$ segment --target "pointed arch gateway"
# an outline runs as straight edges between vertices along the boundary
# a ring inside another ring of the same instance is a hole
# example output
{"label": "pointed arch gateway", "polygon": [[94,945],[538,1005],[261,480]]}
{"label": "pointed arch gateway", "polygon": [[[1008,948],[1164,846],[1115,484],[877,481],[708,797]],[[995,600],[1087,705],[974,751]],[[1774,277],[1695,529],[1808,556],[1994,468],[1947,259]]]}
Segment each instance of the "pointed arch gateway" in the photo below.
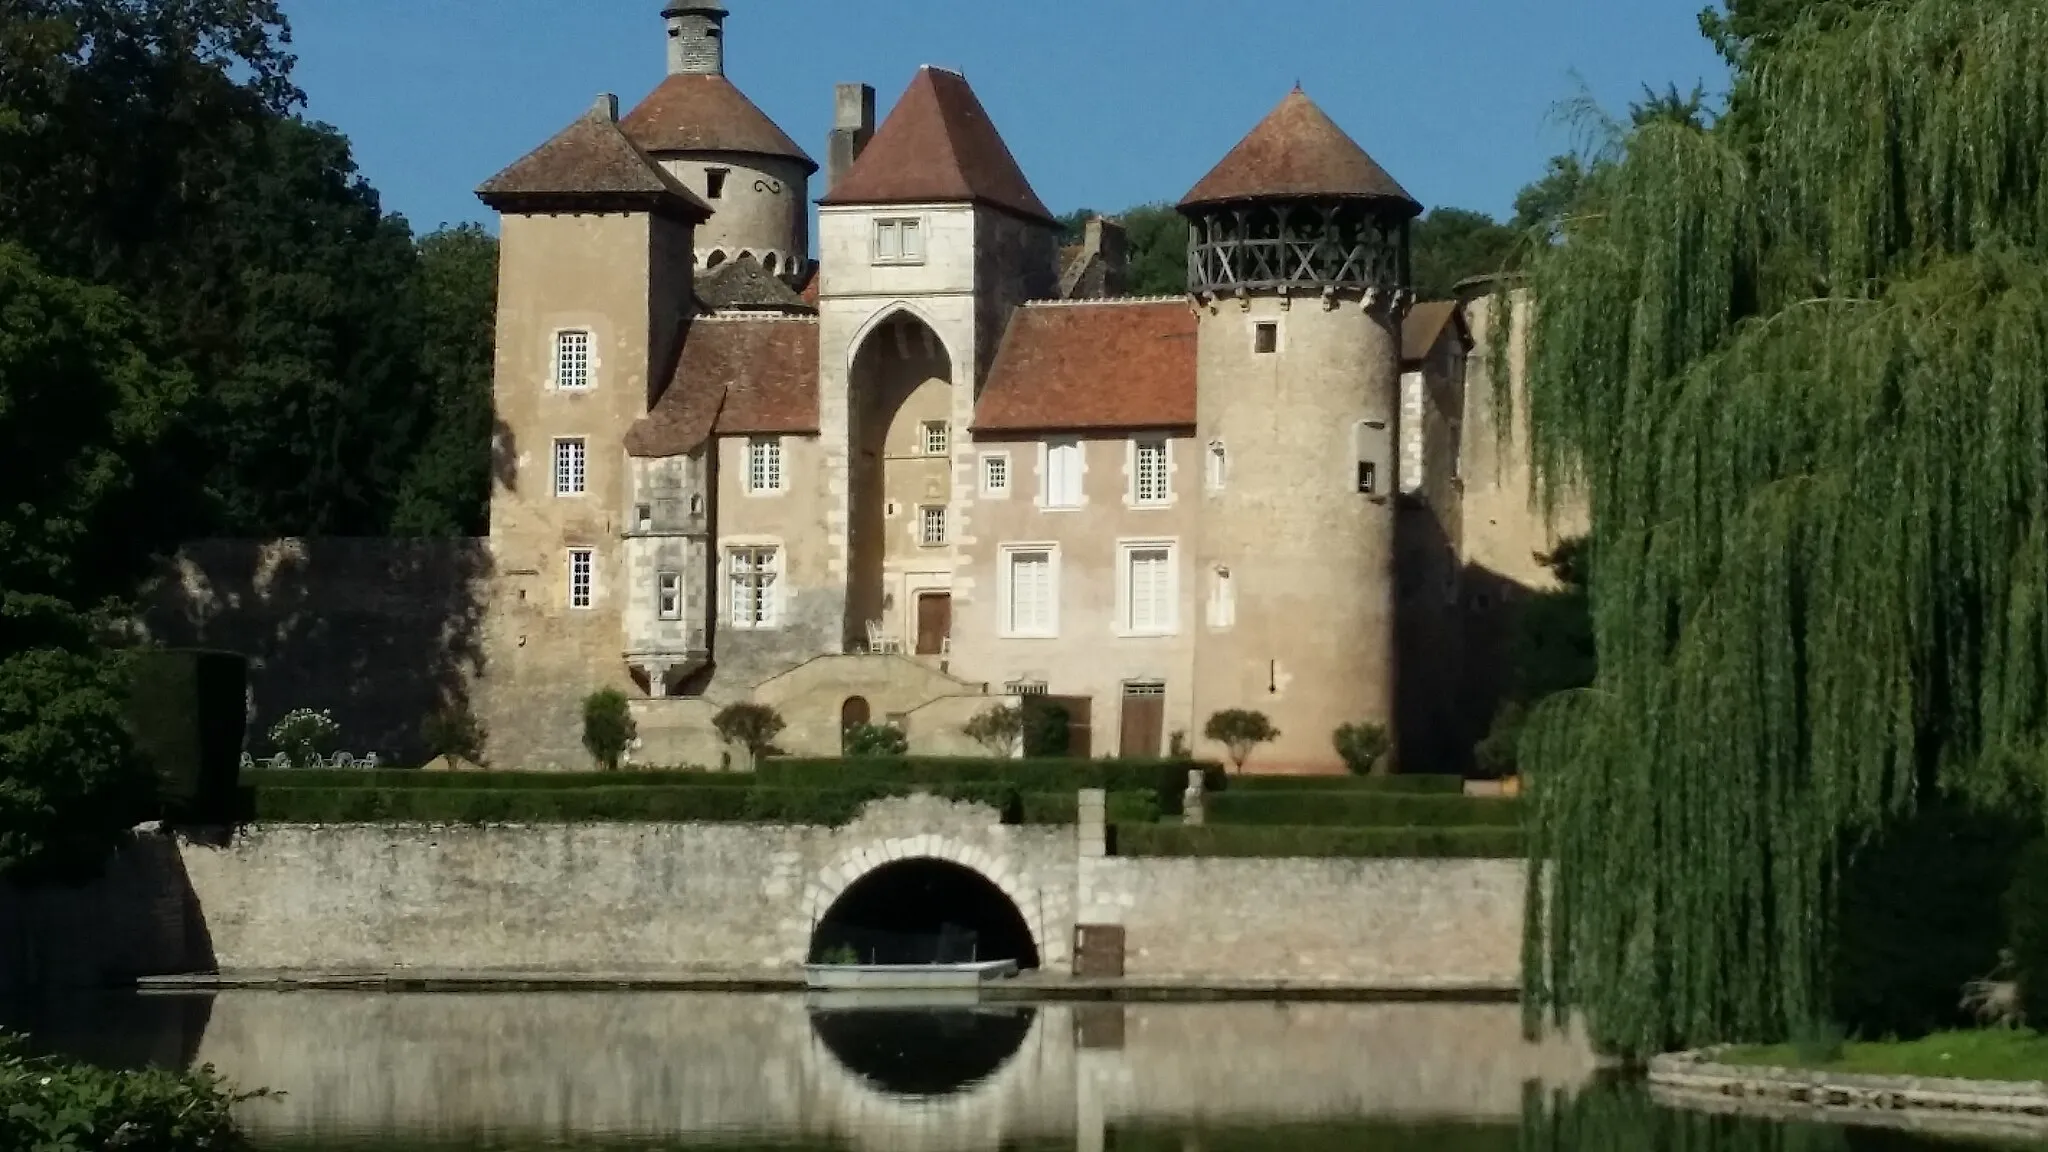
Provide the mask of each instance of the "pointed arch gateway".
{"label": "pointed arch gateway", "polygon": [[885,573],[913,562],[922,539],[912,529],[935,491],[950,492],[950,455],[954,440],[956,359],[932,322],[906,301],[880,311],[856,339],[848,376],[849,491],[848,602],[845,638],[850,650],[866,646],[874,635],[903,633],[903,606],[889,597]]}

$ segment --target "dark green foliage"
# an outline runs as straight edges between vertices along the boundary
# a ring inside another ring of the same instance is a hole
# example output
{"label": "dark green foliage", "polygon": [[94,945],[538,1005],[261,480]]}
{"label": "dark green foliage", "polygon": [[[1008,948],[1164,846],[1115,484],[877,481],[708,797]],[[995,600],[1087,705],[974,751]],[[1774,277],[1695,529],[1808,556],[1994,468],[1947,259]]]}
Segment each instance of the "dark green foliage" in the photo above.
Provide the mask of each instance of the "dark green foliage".
{"label": "dark green foliage", "polygon": [[1433,858],[1520,858],[1524,853],[1522,831],[1516,827],[1371,827],[1118,824],[1115,832],[1118,856],[1190,857]]}
{"label": "dark green foliage", "polygon": [[806,788],[634,785],[575,788],[323,788],[267,787],[256,789],[254,819],[266,823],[342,824],[403,822],[411,823],[750,822],[837,826],[853,820],[866,802],[921,791],[958,801],[980,803],[995,808],[1009,824],[1021,821],[1024,803],[1016,787],[1000,783],[976,782],[911,787],[868,782],[833,788]]}
{"label": "dark green foliage", "polygon": [[2021,1015],[2028,1026],[2040,1032],[2048,1021],[2048,839],[2036,839],[2025,848],[2016,863],[2013,878],[2003,902],[2014,976],[2017,983]]}
{"label": "dark green foliage", "polygon": [[1522,815],[1521,803],[1507,799],[1370,792],[1247,792],[1227,790],[1204,800],[1209,823],[1242,825],[1436,827],[1453,826],[1520,826]]}
{"label": "dark green foliage", "polygon": [[908,751],[908,741],[901,729],[891,725],[861,724],[847,729],[842,736],[844,755],[857,758],[901,757]]}
{"label": "dark green foliage", "polygon": [[615,689],[604,689],[592,693],[585,699],[583,709],[583,745],[600,767],[608,771],[617,771],[624,755],[637,735],[637,727],[624,694]]}
{"label": "dark green foliage", "polygon": [[54,1059],[25,1057],[13,1043],[0,1036],[0,1147],[25,1152],[97,1152],[102,1149],[125,1149],[134,1152],[234,1152],[250,1147],[230,1115],[237,1098],[208,1072],[115,1071]]}
{"label": "dark green foliage", "polygon": [[[1116,216],[1127,232],[1128,279],[1127,293],[1132,296],[1169,296],[1185,294],[1187,287],[1187,251],[1190,224],[1170,203],[1135,206]],[[1082,243],[1087,218],[1100,214],[1085,208],[1062,216],[1063,243],[1070,245]]]}
{"label": "dark green foliage", "polygon": [[430,757],[455,759],[475,763],[480,761],[485,740],[485,732],[480,722],[465,704],[451,701],[433,712],[422,724],[422,739]]}
{"label": "dark green foliage", "polygon": [[1026,758],[1058,758],[1066,755],[1071,747],[1071,714],[1063,704],[1036,696],[1023,697],[1020,707],[1022,715],[1022,752]]}
{"label": "dark green foliage", "polygon": [[352,769],[279,770],[256,768],[243,773],[242,784],[258,788],[306,788],[329,789],[366,788],[433,790],[440,789],[481,789],[550,790],[663,786],[682,787],[752,787],[759,781],[753,774],[691,770],[638,771],[622,775],[594,772],[463,771],[454,772],[395,769],[362,770]]}
{"label": "dark green foliage", "polygon": [[962,728],[962,733],[982,746],[994,757],[1007,758],[1017,753],[1024,728],[1023,709],[1013,705],[992,706],[975,715]]}
{"label": "dark green foliage", "polygon": [[1515,619],[1510,658],[1512,675],[1507,694],[1482,741],[1474,749],[1474,767],[1479,778],[1498,779],[1519,774],[1518,746],[1532,708],[1553,694],[1589,687],[1597,676],[1597,656],[1591,610],[1589,541],[1582,537],[1562,542],[1545,561],[1558,580],[1558,587],[1533,593],[1520,605]]}
{"label": "dark green foliage", "polygon": [[1279,792],[1348,793],[1384,793],[1462,796],[1464,788],[1464,777],[1444,774],[1403,774],[1383,776],[1280,776],[1251,774],[1227,777],[1221,784],[1212,783],[1211,787],[1234,794]]}
{"label": "dark green foliage", "polygon": [[498,241],[474,224],[446,228],[423,237],[417,245],[416,294],[423,335],[419,364],[423,385],[431,399],[425,432],[392,514],[392,534],[414,536],[481,536],[487,533],[494,419],[492,394],[498,272]]}
{"label": "dark green foliage", "polygon": [[1383,767],[1382,760],[1391,750],[1391,743],[1384,725],[1354,723],[1342,725],[1334,731],[1332,739],[1334,749],[1352,773],[1359,776],[1371,775]]}
{"label": "dark green foliage", "polygon": [[1617,159],[1594,174],[1590,212],[1529,264],[1527,402],[1532,454],[1548,495],[1582,496],[1591,510],[1598,678],[1591,690],[1558,694],[1536,710],[1517,750],[1536,805],[1526,981],[1531,1007],[1583,1011],[1600,1047],[1635,1054],[1732,1040],[1775,1041],[1830,1013],[1843,847],[1911,810],[1937,787],[1987,805],[2011,804],[2040,773],[2048,727],[2048,317],[2048,8],[2028,0],[1900,0],[1744,54],[1730,113],[1708,129],[1656,119],[1635,129]]}
{"label": "dark green foliage", "polygon": [[1156,798],[1160,811],[1178,815],[1190,770],[1203,769],[1209,789],[1219,788],[1224,775],[1216,765],[1190,761],[1152,760],[1098,760],[951,758],[916,758],[847,760],[776,759],[765,762],[756,774],[762,785],[828,788],[861,781],[916,785],[1003,781],[1028,794],[1072,793],[1089,787],[1112,792],[1147,792]]}
{"label": "dark green foliage", "polygon": [[1204,729],[1205,738],[1224,745],[1228,751],[1232,765],[1240,774],[1253,751],[1260,745],[1276,740],[1281,735],[1264,713],[1243,709],[1227,709],[1209,716]]}
{"label": "dark green foliage", "polygon": [[1521,235],[1514,229],[1500,224],[1484,213],[1449,207],[1437,207],[1411,225],[1411,282],[1419,300],[1439,300],[1455,297],[1457,283],[1473,277],[1495,275],[1512,269],[1514,250]]}
{"label": "dark green foliage", "polygon": [[745,749],[758,767],[762,757],[787,725],[779,713],[770,706],[748,702],[740,702],[725,707],[713,717],[714,727],[725,742]]}
{"label": "dark green foliage", "polygon": [[[1023,793],[1022,823],[1038,825],[1068,825],[1077,823],[1079,816],[1078,792]],[[1149,824],[1158,822],[1161,814],[1159,797],[1151,791],[1118,791],[1108,793],[1106,801],[1107,819],[1112,824]]]}
{"label": "dark green foliage", "polygon": [[218,822],[229,816],[237,788],[246,722],[248,660],[234,653],[193,651],[143,650],[130,655],[126,723],[136,754],[154,773],[160,795],[172,817],[193,822]]}

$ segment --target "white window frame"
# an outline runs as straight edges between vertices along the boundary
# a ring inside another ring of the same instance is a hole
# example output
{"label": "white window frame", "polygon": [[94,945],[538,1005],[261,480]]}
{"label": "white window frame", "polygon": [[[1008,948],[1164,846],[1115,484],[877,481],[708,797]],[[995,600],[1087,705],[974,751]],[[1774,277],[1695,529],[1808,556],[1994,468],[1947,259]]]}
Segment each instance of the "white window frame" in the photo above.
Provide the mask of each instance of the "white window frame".
{"label": "white window frame", "polygon": [[1205,469],[1205,484],[1209,492],[1220,492],[1226,489],[1228,483],[1229,463],[1229,455],[1226,443],[1221,438],[1210,440],[1206,446],[1204,459]]}
{"label": "white window frame", "polygon": [[[721,585],[723,593],[722,613],[728,626],[738,631],[771,631],[780,629],[786,552],[779,542],[735,540],[725,542],[721,548]],[[753,602],[755,610],[744,620],[736,602],[743,575],[754,582]],[[739,562],[743,556],[751,558],[754,566],[743,572]]]}
{"label": "white window frame", "polygon": [[553,441],[553,493],[556,498],[581,498],[588,494],[588,470],[589,458],[587,437],[556,437]]}
{"label": "white window frame", "polygon": [[[882,216],[874,218],[871,232],[873,263],[879,265],[915,266],[925,264],[928,249],[929,229],[923,216]],[[914,239],[914,244],[905,242]]]}
{"label": "white window frame", "polygon": [[567,581],[568,603],[571,610],[582,611],[594,609],[597,597],[597,561],[595,548],[570,548],[567,554]]}
{"label": "white window frame", "polygon": [[[999,633],[1003,638],[1036,639],[1053,639],[1059,636],[1061,579],[1061,551],[1057,542],[1004,544],[999,549],[998,589]],[[1048,591],[1045,620],[1042,627],[1020,628],[1015,626],[1013,605],[1014,565],[1018,556],[1043,553],[1047,558]]]}
{"label": "white window frame", "polygon": [[[1286,325],[1278,318],[1253,319],[1248,331],[1249,349],[1253,356],[1277,355],[1283,353],[1286,347]],[[1274,330],[1274,347],[1271,352],[1261,352],[1258,347],[1258,336],[1260,329],[1268,326]]]}
{"label": "white window frame", "polygon": [[980,490],[984,497],[1008,497],[1012,482],[1012,460],[1009,452],[988,452],[981,455],[979,465]]}
{"label": "white window frame", "polygon": [[934,457],[949,456],[951,449],[950,422],[945,420],[928,420],[920,423],[918,449],[922,455]]}
{"label": "white window frame", "polygon": [[657,573],[656,590],[656,605],[658,618],[665,621],[681,620],[684,614],[683,607],[682,575],[679,571],[665,570]]}
{"label": "white window frame", "polygon": [[[1127,442],[1127,469],[1130,479],[1126,498],[1130,506],[1138,508],[1166,507],[1173,503],[1172,466],[1172,439],[1162,436],[1137,436]],[[1147,446],[1155,446],[1159,449],[1160,459],[1159,487],[1157,492],[1149,496],[1144,492],[1142,461]]]}
{"label": "white window frame", "polygon": [[550,378],[556,391],[587,392],[595,388],[598,363],[594,333],[589,328],[566,328],[556,330],[551,355]]}
{"label": "white window frame", "polygon": [[[945,547],[950,539],[950,519],[947,506],[942,505],[923,505],[919,507],[918,542],[920,547],[931,548]],[[932,529],[935,523],[937,530],[935,539]]]}
{"label": "white window frame", "polygon": [[[1116,580],[1116,631],[1118,635],[1136,637],[1177,635],[1180,627],[1180,554],[1177,539],[1133,539],[1118,541]],[[1164,552],[1166,566],[1165,619],[1141,623],[1134,616],[1133,562],[1139,553]]]}
{"label": "white window frame", "polygon": [[[1076,437],[1059,437],[1040,441],[1038,445],[1039,479],[1038,503],[1041,509],[1049,511],[1072,511],[1083,507],[1086,502],[1086,441]],[[1052,470],[1056,448],[1072,446],[1077,463],[1073,484],[1073,503],[1053,503],[1054,488]]]}
{"label": "white window frame", "polygon": [[757,436],[748,438],[745,449],[746,489],[749,496],[763,496],[780,495],[787,490],[788,479],[785,447],[782,436]]}
{"label": "white window frame", "polygon": [[1210,572],[1210,582],[1206,611],[1209,628],[1213,631],[1227,631],[1235,627],[1236,615],[1236,593],[1233,573],[1229,566],[1218,564]]}

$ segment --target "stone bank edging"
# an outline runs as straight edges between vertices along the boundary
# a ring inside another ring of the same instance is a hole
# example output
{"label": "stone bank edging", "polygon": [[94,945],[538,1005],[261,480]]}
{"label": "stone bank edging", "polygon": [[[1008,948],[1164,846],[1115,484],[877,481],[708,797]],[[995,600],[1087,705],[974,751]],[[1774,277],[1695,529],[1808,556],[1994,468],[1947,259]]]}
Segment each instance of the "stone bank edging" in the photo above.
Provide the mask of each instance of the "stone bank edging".
{"label": "stone bank edging", "polygon": [[1964,1127],[2038,1131],[2048,1127],[2048,1081],[1999,1081],[1829,1072],[1810,1069],[1722,1064],[1715,1061],[1719,1048],[1655,1056],[1647,1073],[1652,1088],[1676,1103],[1722,1111],[1753,1112],[1781,1119],[1790,1115],[1864,1123],[1885,1122],[1932,1128]]}

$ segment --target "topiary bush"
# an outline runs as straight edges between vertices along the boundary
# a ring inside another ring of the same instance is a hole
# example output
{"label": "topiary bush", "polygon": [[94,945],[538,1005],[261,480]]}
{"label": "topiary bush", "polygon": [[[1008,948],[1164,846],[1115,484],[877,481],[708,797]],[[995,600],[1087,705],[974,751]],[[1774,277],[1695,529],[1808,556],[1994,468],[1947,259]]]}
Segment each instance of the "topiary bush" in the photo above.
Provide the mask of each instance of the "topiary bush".
{"label": "topiary bush", "polygon": [[1041,697],[1027,696],[1020,707],[1020,734],[1026,758],[1057,758],[1067,755],[1072,746],[1072,719],[1070,711],[1062,704]]}
{"label": "topiary bush", "polygon": [[772,749],[775,740],[786,727],[785,721],[773,707],[759,703],[739,702],[726,707],[714,716],[713,723],[715,729],[726,743],[743,748],[748,752],[751,766],[758,769],[762,758]]}
{"label": "topiary bush", "polygon": [[1386,727],[1380,724],[1366,723],[1350,723],[1338,727],[1333,734],[1332,741],[1334,749],[1352,774],[1359,776],[1371,775],[1381,771],[1391,744]]}
{"label": "topiary bush", "polygon": [[592,693],[585,699],[583,711],[583,743],[600,767],[608,772],[618,770],[626,752],[637,737],[637,724],[631,715],[628,701],[623,693],[615,689],[604,689]]}
{"label": "topiary bush", "polygon": [[1234,769],[1241,773],[1252,752],[1259,746],[1277,739],[1281,735],[1264,713],[1245,709],[1228,709],[1213,714],[1205,724],[1204,737],[1225,746]]}
{"label": "topiary bush", "polygon": [[908,740],[902,730],[891,725],[857,724],[845,730],[842,740],[844,755],[855,758],[900,757],[908,751]]}
{"label": "topiary bush", "polygon": [[2017,862],[2014,878],[2004,898],[2012,972],[2018,987],[2019,1012],[2026,1023],[2037,1030],[2048,1031],[2048,839],[2036,839],[2023,850]]}
{"label": "topiary bush", "polygon": [[247,723],[247,658],[229,652],[144,650],[129,655],[126,725],[137,756],[153,771],[168,814],[178,819],[206,821],[231,815]]}
{"label": "topiary bush", "polygon": [[962,733],[986,749],[993,758],[1010,758],[1016,753],[1025,726],[1023,710],[1015,705],[997,705],[977,714],[962,727]]}

